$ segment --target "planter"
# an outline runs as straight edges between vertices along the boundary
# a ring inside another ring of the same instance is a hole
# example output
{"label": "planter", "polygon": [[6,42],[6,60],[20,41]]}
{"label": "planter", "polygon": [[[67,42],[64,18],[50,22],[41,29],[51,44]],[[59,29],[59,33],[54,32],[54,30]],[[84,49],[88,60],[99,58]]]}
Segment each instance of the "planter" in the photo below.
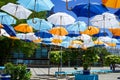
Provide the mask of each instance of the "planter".
{"label": "planter", "polygon": [[90,70],[83,70],[83,75],[90,75]]}

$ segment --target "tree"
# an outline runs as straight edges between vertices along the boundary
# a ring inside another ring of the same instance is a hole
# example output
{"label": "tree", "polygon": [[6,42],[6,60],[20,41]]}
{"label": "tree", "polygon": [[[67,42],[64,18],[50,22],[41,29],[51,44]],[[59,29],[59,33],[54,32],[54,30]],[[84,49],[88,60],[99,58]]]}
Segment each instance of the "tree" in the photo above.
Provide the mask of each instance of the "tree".
{"label": "tree", "polygon": [[11,58],[11,53],[16,53],[14,52],[18,53],[22,53],[29,57],[34,54],[34,50],[37,48],[37,44],[36,44],[32,42],[28,42],[17,39],[12,39],[7,37],[1,36],[0,37],[0,44],[1,42],[0,47],[0,54],[1,64],[2,66],[5,62],[6,64],[7,59]]}

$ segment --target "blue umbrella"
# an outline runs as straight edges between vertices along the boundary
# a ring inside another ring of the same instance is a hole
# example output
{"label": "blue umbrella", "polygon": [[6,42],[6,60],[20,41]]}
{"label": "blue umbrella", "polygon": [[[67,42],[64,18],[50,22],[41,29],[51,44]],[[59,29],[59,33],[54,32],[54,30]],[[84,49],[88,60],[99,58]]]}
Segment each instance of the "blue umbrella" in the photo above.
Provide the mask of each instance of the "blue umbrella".
{"label": "blue umbrella", "polygon": [[76,37],[82,35],[78,32],[70,31],[68,31],[68,35],[65,35],[71,37]]}
{"label": "blue umbrella", "polygon": [[95,3],[91,3],[85,4],[87,3],[82,3],[78,5],[76,5],[73,9],[72,7],[72,11],[78,16],[76,17],[89,17],[89,18],[99,14],[103,14],[101,13],[105,12],[109,10],[104,6],[101,4]]}
{"label": "blue umbrella", "polygon": [[120,9],[118,10],[117,10],[114,14],[120,18]]}
{"label": "blue umbrella", "polygon": [[68,31],[72,31],[76,32],[85,31],[87,28],[87,24],[85,22],[81,21],[79,21],[75,22],[75,23],[71,25],[66,28]]}
{"label": "blue umbrella", "polygon": [[38,31],[40,32],[36,32],[35,35],[41,38],[49,38],[53,37],[52,34],[51,34],[48,32],[42,31]]}
{"label": "blue umbrella", "polygon": [[12,26],[4,24],[1,24],[5,27],[2,28],[11,36],[16,36],[16,33]]}
{"label": "blue umbrella", "polygon": [[11,16],[3,12],[0,12],[0,23],[3,24],[11,25],[12,24],[16,24],[16,20]]}
{"label": "blue umbrella", "polygon": [[[51,29],[52,29],[52,27],[53,25],[45,20],[44,19],[34,18],[32,19],[27,20],[27,23],[35,29],[38,30],[47,30],[47,31]],[[33,21],[34,19],[34,23]]]}
{"label": "blue umbrella", "polygon": [[17,3],[19,3],[23,6],[29,9],[33,10],[37,12],[49,10],[51,10],[51,8],[55,5],[50,1],[52,0],[18,0]]}

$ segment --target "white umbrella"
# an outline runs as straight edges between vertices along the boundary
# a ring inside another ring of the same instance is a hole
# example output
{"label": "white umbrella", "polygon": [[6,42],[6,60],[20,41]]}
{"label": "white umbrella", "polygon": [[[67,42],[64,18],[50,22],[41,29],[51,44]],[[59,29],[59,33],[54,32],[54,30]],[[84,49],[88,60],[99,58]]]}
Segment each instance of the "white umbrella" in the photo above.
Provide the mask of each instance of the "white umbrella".
{"label": "white umbrella", "polygon": [[73,24],[75,22],[75,18],[68,14],[63,12],[58,12],[54,14],[53,14],[46,19],[53,24],[58,25],[66,25]]}
{"label": "white umbrella", "polygon": [[11,3],[9,3],[1,7],[1,11],[2,10],[14,16],[19,19],[27,19],[30,15],[32,12],[29,10],[20,5]]}
{"label": "white umbrella", "polygon": [[101,15],[97,15],[92,19],[90,20],[92,21],[90,21],[92,25],[100,28],[108,28],[106,29],[112,28],[116,28],[120,27],[119,24],[118,20],[117,20],[115,15],[110,13],[106,13],[108,12],[104,13]]}
{"label": "white umbrella", "polygon": [[0,36],[4,36],[9,37],[11,36],[3,29],[0,29]]}

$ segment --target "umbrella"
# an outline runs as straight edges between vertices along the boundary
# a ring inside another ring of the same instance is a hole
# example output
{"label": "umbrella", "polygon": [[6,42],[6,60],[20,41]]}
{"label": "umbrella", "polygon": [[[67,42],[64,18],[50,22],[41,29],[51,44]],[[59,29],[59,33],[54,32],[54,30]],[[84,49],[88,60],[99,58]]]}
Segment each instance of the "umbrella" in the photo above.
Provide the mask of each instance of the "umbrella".
{"label": "umbrella", "polygon": [[[35,29],[38,30],[42,31],[40,30],[47,30],[47,31],[51,29],[52,29],[52,27],[53,25],[45,20],[43,19],[35,18],[33,19],[32,19],[27,20],[27,23]],[[36,22],[34,24],[33,20]]]}
{"label": "umbrella", "polygon": [[114,8],[120,8],[120,0],[102,0],[103,5],[107,6],[105,7]]}
{"label": "umbrella", "polygon": [[3,24],[7,24],[8,25],[17,23],[16,22],[16,20],[11,16],[3,12],[0,12],[0,23]]}
{"label": "umbrella", "polygon": [[77,5],[71,9],[77,16],[78,17],[88,17],[89,18],[99,14],[103,14],[101,13],[105,12],[109,10],[104,6],[101,4],[95,3],[91,3],[85,4],[87,3],[82,3]]}
{"label": "umbrella", "polygon": [[99,28],[91,26],[89,26],[88,29],[82,32],[83,31],[79,32],[82,34],[94,35],[99,33]]}
{"label": "umbrella", "polygon": [[79,21],[75,22],[75,23],[71,25],[66,28],[68,31],[72,31],[76,32],[83,31],[87,29],[87,26],[85,22],[81,21]]}
{"label": "umbrella", "polygon": [[27,19],[30,15],[32,12],[29,10],[20,5],[11,3],[9,3],[1,7],[1,11],[2,10],[14,16],[19,19]]}
{"label": "umbrella", "polygon": [[67,32],[69,33],[65,36],[74,37],[76,37],[82,35],[78,32],[70,31]]}
{"label": "umbrella", "polygon": [[4,25],[0,24],[0,28],[3,28],[3,26]]}
{"label": "umbrella", "polygon": [[11,36],[16,36],[16,33],[13,27],[13,26],[8,25],[4,24],[1,24],[5,27],[2,28]]}
{"label": "umbrella", "polygon": [[106,29],[113,28],[118,28],[119,27],[119,23],[118,20],[117,20],[115,15],[113,14],[109,13],[105,12],[107,13],[103,13],[102,15],[97,15],[92,19],[91,20],[91,24],[94,26],[101,28],[108,28]]}
{"label": "umbrella", "polygon": [[120,36],[120,28],[113,28],[109,29],[111,31],[109,32],[113,32],[111,33],[115,36]]}
{"label": "umbrella", "polygon": [[19,32],[24,32],[25,33],[29,32],[33,32],[33,28],[27,24],[20,24],[16,26],[15,25],[14,29]]}
{"label": "umbrella", "polygon": [[3,29],[0,29],[0,36],[4,36],[9,37],[11,36]]}
{"label": "umbrella", "polygon": [[25,7],[29,9],[33,10],[37,12],[49,10],[51,10],[51,8],[55,5],[50,1],[52,0],[18,0],[17,2],[24,6]]}
{"label": "umbrella", "polygon": [[50,30],[49,31],[50,33],[56,35],[60,36],[64,36],[68,34],[67,30],[63,27],[55,27]]}
{"label": "umbrella", "polygon": [[46,19],[53,24],[58,25],[66,25],[73,24],[75,20],[75,18],[74,18],[70,15],[66,13],[62,12],[58,12],[54,14],[53,14]]}
{"label": "umbrella", "polygon": [[50,32],[44,31],[39,31],[35,33],[35,35],[41,38],[49,38],[53,37],[52,34],[48,33]]}
{"label": "umbrella", "polygon": [[114,14],[120,18],[120,9],[118,9]]}

